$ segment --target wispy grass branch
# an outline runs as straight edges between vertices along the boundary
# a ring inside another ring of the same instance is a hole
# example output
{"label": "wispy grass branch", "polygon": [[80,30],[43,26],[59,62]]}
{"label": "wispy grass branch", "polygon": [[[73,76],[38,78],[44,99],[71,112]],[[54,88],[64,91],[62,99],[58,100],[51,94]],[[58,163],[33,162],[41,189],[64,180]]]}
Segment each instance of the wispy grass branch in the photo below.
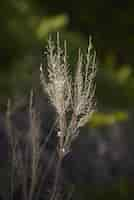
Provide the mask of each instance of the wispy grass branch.
{"label": "wispy grass branch", "polygon": [[70,73],[69,65],[67,61],[67,45],[65,40],[64,49],[61,49],[60,45],[60,41],[59,34],[57,34],[57,40],[55,44],[50,37],[48,42],[48,46],[46,56],[46,60],[47,58],[45,69],[41,64],[40,71],[40,76],[41,82],[43,86],[44,91],[47,92],[53,105],[54,105],[57,111],[58,115],[58,123],[57,125],[59,129],[57,135],[59,139],[58,147],[57,148],[59,157],[59,161],[57,164],[57,168],[55,184],[52,199],[56,199],[55,193],[56,193],[57,178],[60,170],[60,164],[65,155],[70,151],[71,145],[74,139],[78,136],[79,132],[79,128],[85,124],[89,119],[94,111],[95,101],[94,96],[95,98],[95,88],[96,66],[96,56],[95,52],[92,47],[91,39],[89,40],[89,44],[86,56],[84,57],[81,50],[79,49],[77,66],[74,81],[71,76]]}

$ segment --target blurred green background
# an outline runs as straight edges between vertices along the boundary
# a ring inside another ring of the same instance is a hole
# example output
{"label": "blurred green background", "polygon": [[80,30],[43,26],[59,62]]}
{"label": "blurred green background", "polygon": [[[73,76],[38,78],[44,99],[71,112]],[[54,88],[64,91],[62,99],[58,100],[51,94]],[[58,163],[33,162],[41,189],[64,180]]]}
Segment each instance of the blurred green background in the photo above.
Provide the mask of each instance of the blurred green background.
{"label": "blurred green background", "polygon": [[[82,1],[78,0],[24,0],[1,0],[0,3],[0,83],[0,110],[7,104],[7,99],[19,93],[26,92],[31,87],[31,83],[35,81],[35,75],[39,68],[40,64],[43,60],[43,52],[49,35],[59,31],[62,39],[67,39],[69,55],[70,55],[70,63],[76,62],[77,56],[77,50],[80,46],[83,50],[87,48],[88,38],[91,34],[94,47],[97,53],[98,72],[97,75],[97,91],[96,91],[98,106],[101,110],[111,110],[116,111],[133,110],[134,102],[134,0],[93,0],[95,1],[85,0]],[[110,115],[105,121],[105,116],[101,115],[99,119],[97,116],[97,123],[110,123],[123,117],[120,111],[119,115]],[[83,195],[81,199],[86,199]]]}
{"label": "blurred green background", "polygon": [[0,5],[0,24],[1,28],[0,35],[0,93],[1,96],[0,101],[2,105],[7,101],[7,97],[14,95],[17,90],[27,90],[31,77],[31,73],[35,71],[40,65],[42,58],[42,53],[49,33],[60,31],[62,38],[67,39],[70,53],[70,60],[77,56],[77,47],[86,48],[87,46],[88,36],[91,35],[93,40],[93,44],[97,53],[98,64],[97,85],[97,98],[100,106],[102,106],[114,109],[132,109],[134,102],[134,94],[133,90],[134,86],[134,60],[133,56],[134,48],[134,1],[130,0],[117,1],[113,0],[89,1],[91,0],[76,1],[56,0],[52,1],[48,0],[18,0],[1,0]]}

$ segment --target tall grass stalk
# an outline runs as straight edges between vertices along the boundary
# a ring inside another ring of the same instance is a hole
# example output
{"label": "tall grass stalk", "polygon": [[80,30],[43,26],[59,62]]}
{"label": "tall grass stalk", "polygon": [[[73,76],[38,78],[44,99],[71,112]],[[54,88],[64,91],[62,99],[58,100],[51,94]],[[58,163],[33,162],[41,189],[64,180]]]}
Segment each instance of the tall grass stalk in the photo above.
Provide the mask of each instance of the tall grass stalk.
{"label": "tall grass stalk", "polygon": [[50,98],[51,102],[55,107],[57,111],[58,115],[58,121],[57,125],[59,129],[57,135],[59,139],[57,149],[59,159],[58,159],[54,184],[51,200],[57,199],[58,192],[57,189],[61,166],[62,161],[66,154],[70,152],[72,143],[76,138],[79,134],[79,128],[88,122],[89,119],[94,111],[95,105],[95,99],[94,101],[95,93],[95,88],[96,66],[96,56],[95,52],[92,47],[91,39],[90,38],[86,56],[83,55],[80,48],[78,54],[78,59],[75,76],[74,80],[72,79],[69,67],[70,66],[67,60],[67,44],[65,40],[64,45],[64,49],[60,48],[60,43],[59,32],[57,35],[57,40],[55,44],[50,37],[49,39],[47,51],[46,56],[46,64],[44,68],[41,64],[40,69],[40,77],[43,88],[45,92],[47,92]]}
{"label": "tall grass stalk", "polygon": [[35,191],[39,182],[39,177],[41,176],[42,170],[41,172],[42,166],[41,158],[43,151],[41,142],[40,127],[40,123],[39,118],[33,106],[33,91],[31,91],[29,106],[29,129],[26,133],[20,132],[16,129],[12,123],[11,117],[13,113],[12,112],[11,106],[12,105],[8,104],[7,115],[7,129],[9,141],[10,151],[9,155],[11,162],[11,183],[10,200],[12,200],[16,189],[19,185],[21,187],[21,191],[20,195],[22,195],[24,200],[32,200],[35,194]]}
{"label": "tall grass stalk", "polygon": [[[51,102],[55,108],[58,115],[53,128],[57,126],[58,129],[57,134],[58,142],[56,150],[58,157],[56,165],[54,184],[52,190],[51,200],[55,200],[60,198],[59,189],[60,186],[59,181],[60,177],[62,160],[71,150],[72,142],[78,137],[80,128],[86,124],[94,111],[95,105],[95,88],[96,66],[96,56],[92,46],[91,40],[89,40],[89,44],[86,56],[84,56],[80,48],[78,54],[78,59],[75,72],[75,76],[73,79],[70,72],[70,66],[68,62],[67,47],[66,40],[64,43],[64,47],[61,49],[60,43],[59,32],[55,43],[49,38],[46,56],[45,66],[41,65],[40,68],[40,81],[45,94],[47,93]],[[34,108],[33,103],[33,93],[31,91],[29,107],[29,121],[30,127],[25,134],[23,134],[14,128],[10,118],[12,114],[11,105],[8,105],[7,116],[7,126],[9,142],[11,149],[10,155],[12,163],[11,184],[11,200],[13,199],[13,195],[15,188],[16,176],[18,182],[21,186],[23,197],[24,200],[32,200],[36,196],[36,200],[38,200],[41,192],[42,177],[46,177],[46,172],[50,169],[50,165],[46,171],[43,171],[42,160],[43,155],[45,155],[44,151],[44,147],[50,138],[52,130],[50,130],[50,133],[42,145],[40,131],[40,120],[38,114]]]}

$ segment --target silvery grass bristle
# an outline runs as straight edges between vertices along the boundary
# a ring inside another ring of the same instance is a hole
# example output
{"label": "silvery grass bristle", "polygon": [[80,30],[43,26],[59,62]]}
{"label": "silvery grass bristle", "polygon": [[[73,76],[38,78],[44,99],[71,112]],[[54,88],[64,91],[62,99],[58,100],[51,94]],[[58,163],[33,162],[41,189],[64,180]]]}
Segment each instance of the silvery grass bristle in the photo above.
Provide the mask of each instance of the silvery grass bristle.
{"label": "silvery grass bristle", "polygon": [[[68,42],[64,41],[64,46],[62,49],[60,46],[60,40],[59,33],[57,33],[57,39],[55,43],[50,37],[48,41],[47,51],[46,56],[46,66],[40,65],[40,77],[41,83],[45,92],[47,92],[53,105],[54,105],[57,111],[58,115],[58,122],[59,130],[58,134],[59,140],[59,154],[63,157],[70,151],[70,147],[73,140],[78,136],[80,127],[87,123],[89,119],[94,111],[95,105],[95,92],[96,84],[95,86],[96,68],[96,54],[92,46],[91,38],[89,38],[89,43],[86,55],[83,55],[81,49],[79,49],[78,56],[77,66],[76,67],[75,77],[73,80],[70,74],[70,66],[67,59],[68,58],[67,53],[67,43]],[[71,117],[68,121],[68,113],[71,113]]]}

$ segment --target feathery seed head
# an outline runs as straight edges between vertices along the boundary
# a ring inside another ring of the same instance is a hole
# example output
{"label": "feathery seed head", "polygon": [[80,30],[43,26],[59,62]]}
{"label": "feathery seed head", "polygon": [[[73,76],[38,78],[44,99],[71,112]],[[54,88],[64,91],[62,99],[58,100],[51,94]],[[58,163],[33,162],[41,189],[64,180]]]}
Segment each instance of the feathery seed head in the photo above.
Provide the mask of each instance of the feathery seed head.
{"label": "feathery seed head", "polygon": [[[41,82],[45,91],[47,91],[51,101],[55,107],[59,116],[59,128],[60,130],[58,134],[60,142],[62,149],[68,149],[71,144],[73,139],[77,137],[79,132],[79,128],[85,124],[90,118],[94,110],[95,101],[94,103],[95,89],[96,65],[96,55],[92,48],[91,38],[89,40],[89,44],[87,52],[85,59],[80,49],[79,48],[77,67],[75,75],[74,82],[69,72],[69,65],[67,62],[67,46],[65,41],[64,46],[64,51],[60,47],[59,34],[57,34],[57,41],[55,46],[50,38],[48,42],[47,57],[47,64],[45,73],[42,67],[40,68]],[[71,117],[68,121],[68,113]],[[49,76],[46,78],[46,74]]]}

